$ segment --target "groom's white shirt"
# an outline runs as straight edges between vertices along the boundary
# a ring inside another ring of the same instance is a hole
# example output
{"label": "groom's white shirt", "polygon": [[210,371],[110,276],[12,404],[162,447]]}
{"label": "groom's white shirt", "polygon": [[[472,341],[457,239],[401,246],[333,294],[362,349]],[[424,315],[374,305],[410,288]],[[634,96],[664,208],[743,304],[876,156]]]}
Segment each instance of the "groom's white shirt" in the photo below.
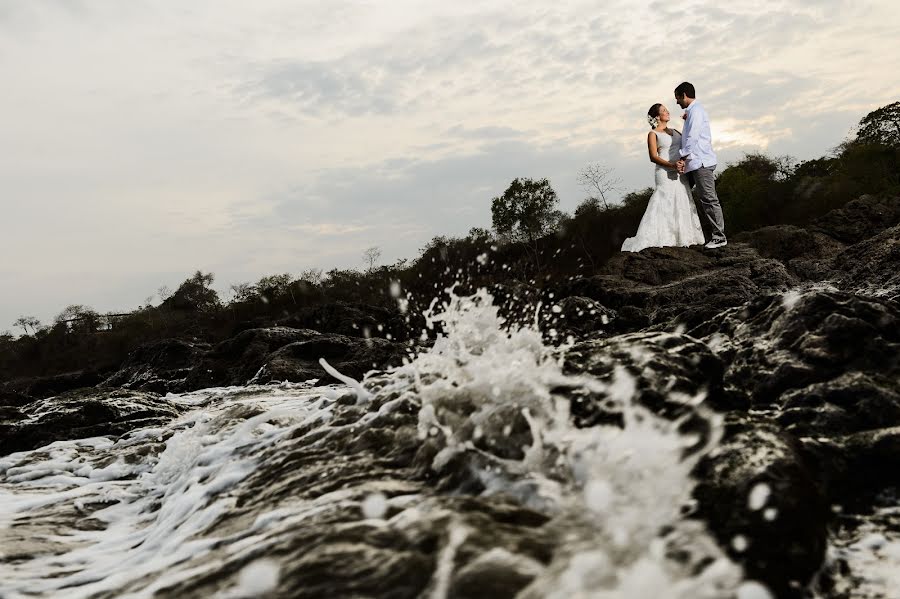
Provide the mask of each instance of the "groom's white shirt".
{"label": "groom's white shirt", "polygon": [[703,167],[709,167],[717,165],[717,158],[712,147],[709,119],[704,107],[695,99],[686,109],[687,117],[682,136],[682,146],[679,151],[682,158],[686,160],[685,172],[693,171]]}

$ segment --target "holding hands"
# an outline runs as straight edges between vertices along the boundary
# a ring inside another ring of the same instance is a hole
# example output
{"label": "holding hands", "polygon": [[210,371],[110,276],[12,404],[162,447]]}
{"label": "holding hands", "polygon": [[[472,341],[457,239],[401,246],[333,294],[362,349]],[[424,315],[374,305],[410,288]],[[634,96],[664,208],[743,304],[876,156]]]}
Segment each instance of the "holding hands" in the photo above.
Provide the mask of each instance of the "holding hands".
{"label": "holding hands", "polygon": [[678,160],[676,163],[676,168],[678,172],[678,173],[683,174],[685,173],[685,168],[686,162],[682,159],[683,160]]}

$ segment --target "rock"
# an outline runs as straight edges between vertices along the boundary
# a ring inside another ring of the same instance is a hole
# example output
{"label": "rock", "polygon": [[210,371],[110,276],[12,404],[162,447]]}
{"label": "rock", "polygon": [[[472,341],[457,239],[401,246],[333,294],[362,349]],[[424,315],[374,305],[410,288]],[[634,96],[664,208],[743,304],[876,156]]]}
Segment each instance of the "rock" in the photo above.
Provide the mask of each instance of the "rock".
{"label": "rock", "polygon": [[[641,329],[648,324],[661,329],[671,329],[680,324],[690,327],[712,320],[717,314],[728,308],[741,305],[762,293],[787,290],[798,283],[780,261],[760,257],[756,251],[745,245],[735,243],[713,252],[688,248],[654,248],[638,254],[616,256],[606,267],[607,274],[574,280],[562,287],[563,295],[579,295],[593,299],[618,312],[620,318],[619,329],[629,322]],[[657,268],[657,254],[664,251],[665,257]]]}
{"label": "rock", "polygon": [[896,389],[898,385],[876,373],[847,372],[834,379],[788,392],[783,396],[783,406],[777,421],[798,436],[820,436],[833,437],[856,432],[900,425],[900,390]]}
{"label": "rock", "polygon": [[845,478],[835,485],[833,501],[849,507],[866,511],[870,499],[883,490],[900,485],[900,425],[888,428],[861,432],[838,439],[837,443],[846,462]]}
{"label": "rock", "polygon": [[831,267],[837,274],[836,279],[841,288],[855,292],[896,301],[900,300],[900,226],[895,226],[849,248],[835,258]]}
{"label": "rock", "polygon": [[785,262],[798,258],[812,258],[819,259],[832,257],[845,246],[841,243],[823,233],[806,229],[792,225],[774,225],[738,234],[731,239],[737,242],[742,242],[754,248],[763,258],[773,258]]}
{"label": "rock", "polygon": [[784,263],[790,273],[802,280],[820,281],[829,278],[832,272],[829,266],[829,260],[838,254],[845,246],[841,243],[823,233],[806,229],[792,225],[776,225],[741,233],[733,237],[733,241],[746,243],[757,250],[762,257],[776,259]]}
{"label": "rock", "polygon": [[254,378],[254,382],[263,383],[274,381],[285,381],[300,382],[314,378],[321,379],[325,382],[336,382],[323,370],[318,359],[323,358],[341,374],[360,380],[368,370],[399,365],[406,354],[406,346],[377,338],[362,339],[330,334],[303,341],[289,344],[277,350],[267,357],[265,363]]}
{"label": "rock", "polygon": [[[635,399],[658,414],[673,418],[693,409],[693,405],[704,399],[714,408],[732,407],[733,399],[723,393],[723,364],[707,345],[685,334],[654,332],[643,332],[620,335],[606,339],[591,340],[576,344],[566,355],[565,369],[569,372],[588,373],[603,381],[612,381],[616,369],[623,368],[635,378],[637,390]],[[573,400],[572,412],[578,426],[588,426],[604,422],[617,421],[616,417],[603,408],[603,399],[592,396],[575,396]]]}
{"label": "rock", "polygon": [[[845,373],[858,372],[870,375],[872,381],[896,381],[900,375],[900,310],[895,303],[865,298],[842,292],[813,290],[759,297],[738,308],[731,309],[714,321],[708,321],[691,330],[690,334],[709,342],[726,364],[725,383],[728,388],[745,391],[755,407],[784,406],[785,393],[836,379]],[[810,387],[810,394],[821,393],[821,387]],[[792,394],[791,399],[795,407],[801,400]]]}
{"label": "rock", "polygon": [[104,374],[90,370],[85,370],[64,373],[52,376],[35,378],[25,381],[25,394],[41,398],[49,397],[73,390],[92,387],[102,382],[105,378]]}
{"label": "rock", "polygon": [[334,382],[318,363],[319,358],[324,358],[341,373],[357,378],[370,369],[398,365],[406,353],[406,345],[375,338],[368,339],[321,333],[308,329],[292,329],[284,327],[246,330],[214,347],[190,372],[185,382],[186,389],[195,389],[214,386],[243,385],[250,381],[257,383],[286,380],[300,382],[314,378],[327,382]]}
{"label": "rock", "polygon": [[0,389],[0,407],[7,407],[5,406],[14,407],[23,406],[33,401],[36,398],[14,391]]}
{"label": "rock", "polygon": [[107,379],[102,384],[108,387],[114,386],[163,393],[178,390],[191,369],[209,351],[209,344],[198,343],[177,339],[166,339],[142,345],[130,353],[117,372]]}
{"label": "rock", "polygon": [[614,321],[619,317],[616,312],[589,298],[576,296],[572,297],[565,297],[550,306],[545,312],[546,326],[555,328],[558,332],[558,337],[564,339],[569,336],[581,338],[591,334],[601,334],[612,329]]}
{"label": "rock", "polygon": [[403,315],[398,310],[357,303],[349,303],[340,301],[303,308],[286,318],[279,321],[277,325],[299,329],[311,329],[324,333],[332,333],[354,337],[383,337],[389,334],[396,339],[403,336],[407,328]]}
{"label": "rock", "polygon": [[0,455],[34,449],[56,441],[102,436],[118,436],[136,428],[157,425],[176,417],[180,411],[175,405],[153,394],[124,390],[100,391],[91,389],[70,392],[56,397],[36,400],[17,409],[15,413],[0,414]]}
{"label": "rock", "polygon": [[823,564],[827,540],[827,524],[830,513],[826,499],[813,474],[803,459],[802,449],[796,440],[774,424],[733,421],[722,444],[698,466],[695,494],[699,506],[697,515],[707,522],[722,547],[726,548],[731,558],[743,565],[748,578],[761,581],[778,597],[802,597],[801,591]]}
{"label": "rock", "polygon": [[886,229],[897,226],[900,222],[900,196],[880,196],[864,195],[849,202],[841,208],[833,210],[813,221],[810,227],[812,231],[820,232],[844,243],[854,244],[878,234]]}
{"label": "rock", "polygon": [[213,347],[189,372],[185,381],[185,388],[191,390],[215,386],[244,384],[254,376],[265,363],[267,357],[274,351],[291,343],[308,340],[320,336],[319,332],[307,329],[296,329],[285,327],[271,327],[245,330]]}

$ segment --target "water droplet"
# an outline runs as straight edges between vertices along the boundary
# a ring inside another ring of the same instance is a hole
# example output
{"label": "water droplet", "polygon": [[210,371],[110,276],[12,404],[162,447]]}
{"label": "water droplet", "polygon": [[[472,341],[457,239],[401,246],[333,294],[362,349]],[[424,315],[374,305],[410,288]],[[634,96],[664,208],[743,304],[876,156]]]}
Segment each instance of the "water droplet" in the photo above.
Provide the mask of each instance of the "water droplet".
{"label": "water droplet", "polygon": [[731,544],[735,551],[742,553],[748,548],[748,542],[747,538],[743,535],[736,535],[732,540]]}
{"label": "water droplet", "polygon": [[380,519],[386,514],[388,505],[387,504],[387,498],[381,493],[374,493],[367,496],[362,503],[361,507],[364,515],[367,519]]}
{"label": "water droplet", "polygon": [[752,489],[748,497],[748,506],[750,510],[755,511],[762,509],[768,500],[771,493],[769,485],[765,483],[757,483]]}

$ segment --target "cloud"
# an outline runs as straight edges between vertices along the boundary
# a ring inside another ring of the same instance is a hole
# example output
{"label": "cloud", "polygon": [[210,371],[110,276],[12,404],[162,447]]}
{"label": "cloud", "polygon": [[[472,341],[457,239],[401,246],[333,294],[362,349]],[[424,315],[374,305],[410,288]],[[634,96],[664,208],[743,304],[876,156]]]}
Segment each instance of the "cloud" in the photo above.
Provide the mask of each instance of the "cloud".
{"label": "cloud", "polygon": [[672,91],[680,80],[693,81],[710,113],[721,163],[755,150],[813,158],[828,152],[868,110],[895,100],[900,84],[900,54],[886,51],[896,45],[895,6],[889,0],[808,2],[767,0],[746,4],[688,0],[680,4],[587,1],[489,0],[477,3],[258,0],[251,9],[243,0],[197,0],[190,2],[0,1],[0,63],[8,67],[0,102],[5,153],[0,172],[4,185],[0,205],[7,227],[0,236],[0,253],[18,258],[0,273],[0,288],[17,290],[0,307],[0,326],[54,295],[54,283],[73,271],[56,311],[71,302],[132,307],[160,284],[175,285],[197,268],[216,271],[222,283],[313,266],[359,266],[362,248],[381,245],[387,260],[413,255],[434,234],[459,235],[490,222],[489,202],[516,177],[549,177],[566,210],[573,210],[583,195],[574,179],[579,168],[596,160],[614,167],[627,191],[649,185],[653,178],[645,147],[647,107],[660,100],[674,110]]}

